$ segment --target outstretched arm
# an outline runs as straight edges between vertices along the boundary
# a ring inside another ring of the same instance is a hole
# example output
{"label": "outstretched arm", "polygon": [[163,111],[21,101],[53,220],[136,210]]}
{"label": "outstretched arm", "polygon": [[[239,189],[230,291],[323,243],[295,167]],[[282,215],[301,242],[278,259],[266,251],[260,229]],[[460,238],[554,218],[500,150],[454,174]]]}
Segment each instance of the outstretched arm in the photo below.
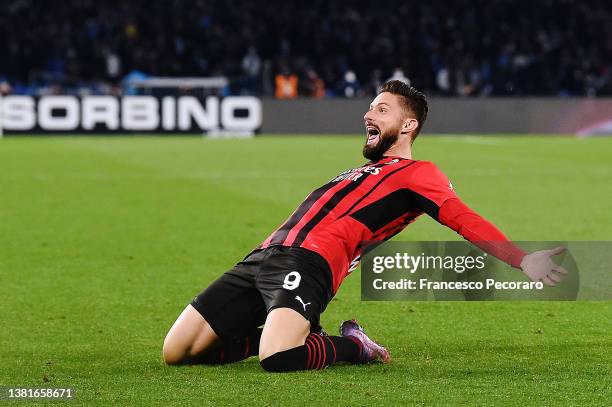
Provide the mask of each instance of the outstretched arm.
{"label": "outstretched arm", "polygon": [[462,202],[455,192],[447,177],[431,162],[419,162],[417,168],[412,171],[406,181],[407,187],[417,193],[420,209],[442,224],[447,226],[486,252],[496,257],[515,268],[520,268],[533,281],[541,281],[549,286],[553,286],[560,281],[560,275],[568,272],[553,262],[551,257],[563,252],[566,248],[560,247],[550,250],[543,250],[528,254],[509,240],[495,225],[485,219]]}
{"label": "outstretched arm", "polygon": [[468,240],[486,252],[491,254],[515,268],[519,268],[533,281],[541,281],[550,287],[561,281],[560,274],[567,274],[567,271],[553,262],[551,257],[565,251],[565,247],[559,247],[549,250],[538,251],[528,254],[510,241],[506,237],[496,226],[482,217],[467,206],[458,198],[453,198],[445,201],[439,209],[438,216],[438,221],[454,230]]}
{"label": "outstretched arm", "polygon": [[515,268],[519,268],[522,260],[526,253],[521,249],[508,240],[506,236],[493,224],[486,220],[467,206],[458,198],[453,198],[445,201],[439,209],[438,217],[438,221],[452,229],[469,241],[473,243],[486,252],[491,254]]}

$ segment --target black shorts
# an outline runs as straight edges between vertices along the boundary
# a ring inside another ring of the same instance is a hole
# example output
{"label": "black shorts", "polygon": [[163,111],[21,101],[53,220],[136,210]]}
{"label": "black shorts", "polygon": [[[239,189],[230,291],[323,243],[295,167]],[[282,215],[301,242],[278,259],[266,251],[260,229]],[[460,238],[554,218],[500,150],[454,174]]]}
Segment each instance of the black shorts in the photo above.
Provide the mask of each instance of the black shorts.
{"label": "black shorts", "polygon": [[224,340],[240,339],[246,336],[256,328],[264,324],[267,315],[272,309],[285,307],[293,309],[310,321],[312,332],[320,329],[320,315],[325,309],[333,296],[332,287],[331,272],[325,259],[315,252],[306,249],[293,247],[274,246],[252,252],[241,262],[221,276],[194,299],[191,304],[206,320],[218,336]]}

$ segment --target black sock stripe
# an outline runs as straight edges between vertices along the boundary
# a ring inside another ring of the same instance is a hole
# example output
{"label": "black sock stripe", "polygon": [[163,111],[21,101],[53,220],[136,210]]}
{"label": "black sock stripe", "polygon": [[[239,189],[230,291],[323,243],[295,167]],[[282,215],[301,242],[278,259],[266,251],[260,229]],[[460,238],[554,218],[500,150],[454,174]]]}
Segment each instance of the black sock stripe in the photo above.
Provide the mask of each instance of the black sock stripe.
{"label": "black sock stripe", "polygon": [[318,344],[316,342],[313,338],[311,333],[308,338],[313,350],[312,355],[311,365],[310,369],[316,369],[316,367],[319,363],[320,356],[319,358],[320,353],[318,348]]}
{"label": "black sock stripe", "polygon": [[325,351],[324,346],[321,341],[321,337],[320,336],[315,334],[311,334],[313,339],[313,343],[315,343],[316,344],[318,356],[316,365],[313,367],[318,370],[322,368],[322,367],[325,363]]}
{"label": "black sock stripe", "polygon": [[308,337],[305,343],[305,344],[307,347],[307,359],[306,368],[308,369],[312,369],[311,365],[312,367],[313,350]]}
{"label": "black sock stripe", "polygon": [[321,362],[322,363],[324,363],[323,356],[323,352],[322,352],[320,344],[315,337],[314,342],[315,343],[317,344],[317,349],[318,357],[317,362],[315,366],[315,369],[320,369]]}
{"label": "black sock stripe", "polygon": [[322,354],[322,359],[319,367],[318,368],[318,369],[322,369],[326,366],[327,362],[327,350],[323,339],[321,336],[317,335],[316,337],[318,341],[320,341],[321,348],[323,353]]}
{"label": "black sock stripe", "polygon": [[313,354],[311,366],[310,368],[313,369],[315,369],[317,364],[318,364],[318,357],[319,353],[317,350],[316,343],[313,341],[311,341],[311,343],[313,347]]}
{"label": "black sock stripe", "polygon": [[320,344],[314,335],[315,334],[311,334],[311,336],[313,343],[316,347],[317,359],[315,364],[312,369],[320,369],[321,360],[323,355],[322,351],[321,350]]}

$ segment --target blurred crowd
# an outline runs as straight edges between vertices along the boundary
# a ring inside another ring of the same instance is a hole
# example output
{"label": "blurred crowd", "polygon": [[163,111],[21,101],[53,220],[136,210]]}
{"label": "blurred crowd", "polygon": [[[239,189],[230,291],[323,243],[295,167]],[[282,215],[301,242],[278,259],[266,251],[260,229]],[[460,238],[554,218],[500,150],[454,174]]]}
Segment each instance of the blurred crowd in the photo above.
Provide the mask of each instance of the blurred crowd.
{"label": "blurred crowd", "polygon": [[408,82],[432,95],[463,96],[612,96],[612,2],[608,0],[431,0],[426,2],[411,0],[372,1],[270,0],[263,2],[243,0],[134,0],[126,1],[64,0],[60,2],[29,0],[2,0],[0,7],[0,88],[3,93],[120,93],[124,91],[122,84],[127,75],[197,77],[225,76],[229,79],[225,94],[252,94],[282,98],[307,97],[354,97],[374,94],[380,84],[392,77]]}

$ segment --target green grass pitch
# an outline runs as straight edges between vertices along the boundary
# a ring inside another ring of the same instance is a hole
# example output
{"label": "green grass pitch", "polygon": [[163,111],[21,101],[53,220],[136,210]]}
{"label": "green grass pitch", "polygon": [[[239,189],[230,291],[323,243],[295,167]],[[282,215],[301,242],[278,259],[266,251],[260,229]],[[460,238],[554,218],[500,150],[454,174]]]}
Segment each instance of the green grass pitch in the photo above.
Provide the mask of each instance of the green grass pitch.
{"label": "green grass pitch", "polygon": [[[0,386],[73,387],[77,391],[72,405],[495,405],[610,405],[612,398],[612,302],[485,303],[427,302],[360,302],[358,274],[347,279],[321,321],[333,333],[342,320],[357,316],[371,336],[388,346],[394,359],[391,365],[337,366],[321,371],[281,374],[264,373],[256,358],[224,367],[165,367],[161,360],[161,346],[165,333],[184,306],[206,285],[244,256],[286,218],[307,193],[341,171],[361,164],[362,137],[259,137],[247,140],[216,140],[184,137],[86,138],[54,137],[25,138],[11,137],[0,140]],[[578,139],[566,137],[430,137],[423,135],[415,143],[415,158],[434,161],[445,171],[464,200],[515,240],[612,240],[612,139]],[[424,216],[397,237],[412,240],[452,240],[460,237]]]}

